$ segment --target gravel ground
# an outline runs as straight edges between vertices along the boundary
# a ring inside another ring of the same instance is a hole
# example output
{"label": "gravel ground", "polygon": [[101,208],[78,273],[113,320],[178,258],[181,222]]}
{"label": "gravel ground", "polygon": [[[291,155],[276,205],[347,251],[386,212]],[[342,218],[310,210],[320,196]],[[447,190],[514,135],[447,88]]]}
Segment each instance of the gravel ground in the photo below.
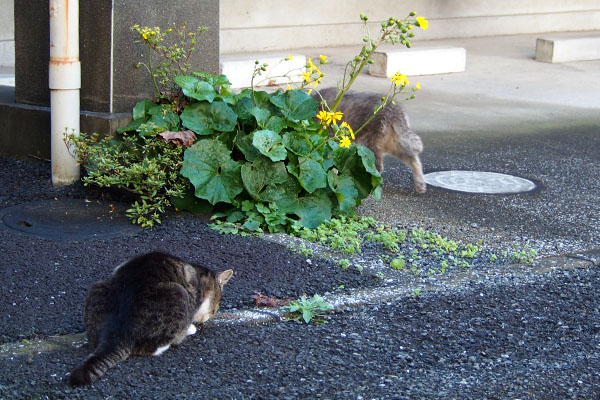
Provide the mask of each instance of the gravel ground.
{"label": "gravel ground", "polygon": [[471,399],[592,399],[600,397],[600,290],[600,268],[588,268],[512,278],[495,278],[463,286],[422,293],[419,297],[408,296],[388,303],[372,304],[330,315],[323,325],[303,325],[291,322],[260,326],[242,325],[207,326],[177,349],[156,357],[130,359],[114,368],[98,383],[90,387],[72,390],[62,380],[66,373],[86,355],[86,347],[0,359],[0,393],[5,398],[93,399],[154,399],[158,398],[279,399],[314,398],[341,399],[460,398]]}
{"label": "gravel ground", "polygon": [[[64,383],[64,376],[88,354],[87,345],[77,337],[69,344],[45,351],[0,352],[0,398],[83,399],[230,398],[234,399],[355,398],[501,398],[600,398],[600,268],[592,267],[536,273],[506,273],[504,264],[486,271],[484,263],[476,263],[468,279],[445,285],[442,277],[422,278],[423,288],[419,296],[409,294],[390,300],[341,310],[326,316],[324,324],[276,323],[264,325],[216,324],[204,326],[197,335],[160,357],[132,358],[114,368],[97,385],[73,390]],[[254,238],[221,235],[209,229],[204,220],[181,214],[170,214],[162,226],[122,239],[67,242],[37,239],[0,229],[2,248],[1,337],[3,343],[43,339],[52,344],[53,336],[82,332],[81,309],[89,284],[106,276],[124,257],[158,248],[221,269],[229,266],[237,272],[226,291],[222,307],[223,313],[251,307],[255,292],[277,297],[333,292],[336,287],[365,288],[383,284],[416,285],[421,278],[388,272],[385,280],[375,279],[367,272],[343,271],[328,260],[312,257],[312,263],[278,244]],[[47,165],[0,158],[1,200],[3,207],[40,199],[83,198],[87,193],[81,186],[55,188],[50,185]],[[364,255],[368,258],[378,252],[367,246]]]}
{"label": "gravel ground", "polygon": [[[248,399],[271,398],[392,399],[396,398],[583,399],[600,398],[600,271],[597,258],[583,268],[527,270],[512,274],[504,262],[488,266],[482,259],[473,264],[470,275],[459,280],[462,270],[450,270],[446,276],[420,277],[387,269],[383,279],[373,277],[378,270],[366,267],[363,273],[342,270],[329,259],[298,255],[277,242],[248,237],[222,236],[208,228],[205,220],[185,214],[169,214],[161,226],[125,238],[68,242],[33,238],[1,229],[0,344],[0,398],[5,399],[126,399],[189,398]],[[432,188],[423,196],[413,195],[410,178],[403,166],[392,159],[386,166],[384,196],[378,205],[367,202],[360,212],[404,228],[422,226],[459,241],[475,242],[479,239],[498,249],[517,243],[539,246],[545,256],[598,248],[599,138],[596,131],[583,129],[546,134],[542,153],[534,134],[495,143],[494,151],[473,137],[457,138],[441,145],[429,140],[427,169],[459,168],[489,170],[505,161],[505,168],[496,171],[532,178],[544,186],[539,192],[512,196],[474,196]],[[218,269],[233,268],[236,274],[227,286],[222,305],[222,314],[252,307],[255,292],[276,297],[348,292],[352,288],[367,288],[388,284],[409,289],[393,299],[346,308],[327,316],[324,324],[275,323],[266,325],[214,324],[203,327],[197,335],[159,357],[130,359],[111,370],[103,380],[89,387],[73,390],[64,383],[64,376],[86,357],[88,349],[79,335],[69,343],[39,352],[30,346],[14,354],[5,347],[17,342],[54,341],[53,336],[82,332],[81,311],[89,285],[109,274],[116,265],[132,255],[157,249]],[[0,208],[35,200],[68,199],[98,196],[79,185],[58,189],[50,185],[49,164],[0,159]],[[363,257],[377,259],[378,246],[367,245]],[[476,150],[464,158],[465,146]]]}

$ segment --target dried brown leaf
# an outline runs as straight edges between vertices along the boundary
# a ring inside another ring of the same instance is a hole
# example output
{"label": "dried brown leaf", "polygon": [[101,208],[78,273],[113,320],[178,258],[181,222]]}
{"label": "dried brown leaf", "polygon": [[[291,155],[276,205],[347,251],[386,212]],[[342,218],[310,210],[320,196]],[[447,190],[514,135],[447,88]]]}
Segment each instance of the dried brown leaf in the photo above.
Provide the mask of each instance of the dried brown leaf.
{"label": "dried brown leaf", "polygon": [[291,300],[273,298],[273,297],[266,296],[260,293],[256,293],[256,294],[252,296],[255,300],[255,305],[258,307],[278,307],[285,306],[290,304]]}
{"label": "dried brown leaf", "polygon": [[176,143],[178,145],[182,145],[188,147],[192,145],[196,139],[195,133],[190,130],[183,131],[176,131],[178,132],[167,131],[163,132],[158,135],[163,141],[168,142]]}

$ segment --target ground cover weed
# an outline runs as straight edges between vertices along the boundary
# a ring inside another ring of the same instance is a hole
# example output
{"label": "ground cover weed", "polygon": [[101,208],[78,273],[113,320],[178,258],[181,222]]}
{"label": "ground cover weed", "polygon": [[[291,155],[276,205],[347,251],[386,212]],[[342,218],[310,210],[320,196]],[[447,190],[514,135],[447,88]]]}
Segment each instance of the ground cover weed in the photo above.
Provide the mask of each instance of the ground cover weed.
{"label": "ground cover weed", "polygon": [[313,320],[316,322],[323,322],[322,316],[324,312],[333,309],[332,305],[326,302],[322,296],[315,294],[311,299],[306,296],[301,296],[298,300],[290,302],[290,304],[281,308],[293,314],[294,315],[288,319],[290,320],[302,320],[308,324]]}
{"label": "ground cover weed", "polygon": [[[483,263],[516,261],[526,263],[532,263],[538,252],[527,245],[522,249],[517,245],[509,257],[508,252],[500,256],[494,253],[483,253],[481,247],[483,243],[480,239],[477,244],[471,243],[461,243],[420,227],[410,229],[388,226],[378,222],[372,218],[354,216],[335,218],[325,222],[315,229],[301,229],[294,231],[292,235],[326,246],[343,254],[352,254],[361,253],[365,245],[369,243],[379,246],[377,257],[385,264],[394,270],[407,272],[415,275],[428,276],[445,274],[451,270],[469,270],[474,262]],[[336,262],[344,269],[348,269],[352,265],[348,259],[342,258]]]}

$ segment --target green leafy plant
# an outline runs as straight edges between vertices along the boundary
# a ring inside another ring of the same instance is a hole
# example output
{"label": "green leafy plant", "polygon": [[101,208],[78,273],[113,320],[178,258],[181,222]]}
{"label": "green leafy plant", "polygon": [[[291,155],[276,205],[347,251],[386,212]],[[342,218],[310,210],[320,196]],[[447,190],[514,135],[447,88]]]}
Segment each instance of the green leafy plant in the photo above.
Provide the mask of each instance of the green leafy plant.
{"label": "green leafy plant", "polygon": [[522,248],[519,244],[515,245],[515,249],[512,254],[512,260],[519,263],[532,264],[535,260],[535,258],[538,254],[537,250],[532,248],[527,244]]}
{"label": "green leafy plant", "polygon": [[[372,151],[351,141],[370,120],[355,131],[343,120],[343,114],[336,110],[343,97],[365,66],[372,61],[373,52],[383,43],[410,45],[414,27],[427,28],[427,20],[412,13],[403,20],[391,18],[383,23],[378,36],[372,39],[365,15],[360,15],[367,31],[361,51],[347,66],[334,103],[318,102],[309,95],[318,85],[325,74],[309,58],[302,82],[297,88],[269,93],[250,88],[234,94],[226,76],[192,71],[190,60],[203,28],[188,33],[185,26],[166,29],[133,26],[132,30],[148,50],[148,61],[137,64],[150,74],[156,94],[155,99],[138,102],[133,109],[133,122],[117,131],[121,136],[114,140],[91,142],[86,134],[70,138],[79,159],[90,171],[86,183],[125,188],[141,196],[129,212],[132,220],[147,227],[160,222],[160,214],[170,205],[195,212],[219,209],[213,217],[228,223],[212,225],[222,231],[234,231],[230,224],[234,224],[238,232],[274,232],[317,228],[324,221],[350,212],[369,196],[380,198],[382,178],[376,168]],[[394,98],[409,86],[405,75],[398,73],[392,77],[389,93],[374,110],[373,117],[385,107],[394,103]],[[267,70],[267,65],[256,62],[253,80]],[[358,246],[341,244],[347,240],[339,237],[339,242],[348,252],[359,251]],[[113,148],[121,148],[128,157],[121,157]],[[321,55],[319,64],[327,64],[327,58]]]}
{"label": "green leafy plant", "polygon": [[406,265],[406,262],[403,256],[401,256],[396,258],[391,261],[390,266],[395,270],[401,270],[405,269]]}
{"label": "green leafy plant", "polygon": [[[305,296],[301,296],[299,300],[291,302],[288,306],[281,307],[284,309],[295,315],[289,319],[294,320],[298,320],[302,319],[305,323],[310,323],[316,317],[319,317],[324,312],[333,309],[333,306],[325,301],[320,295],[316,294],[312,298],[308,298]],[[322,320],[317,321],[322,323]]]}
{"label": "green leafy plant", "polygon": [[[85,185],[95,184],[101,187],[118,187],[138,196],[139,200],[135,201],[126,213],[134,222],[146,227],[151,227],[156,223],[160,223],[160,216],[166,208],[181,201],[191,189],[189,182],[180,176],[179,172],[182,162],[183,148],[173,143],[167,143],[159,140],[147,141],[137,135],[124,135],[121,140],[115,140],[109,137],[102,137],[95,135],[70,135],[68,144],[76,146],[79,161],[85,165],[87,170],[87,175],[82,178]],[[201,211],[202,207],[199,201],[193,200],[197,211]]]}
{"label": "green leafy plant", "polygon": [[337,262],[337,263],[342,269],[346,270],[349,268],[350,264],[350,260],[346,259],[339,259]]}

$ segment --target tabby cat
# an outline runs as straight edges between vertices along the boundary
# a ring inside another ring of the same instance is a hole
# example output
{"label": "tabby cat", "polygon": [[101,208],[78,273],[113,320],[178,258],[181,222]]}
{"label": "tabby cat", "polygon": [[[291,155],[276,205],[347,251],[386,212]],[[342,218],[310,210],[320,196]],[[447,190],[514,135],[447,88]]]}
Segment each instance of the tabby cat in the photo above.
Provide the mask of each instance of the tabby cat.
{"label": "tabby cat", "polygon": [[[411,168],[413,175],[413,180],[417,193],[423,193],[427,190],[423,175],[422,166],[419,155],[423,150],[422,139],[410,129],[408,118],[400,106],[390,105],[382,110],[356,137],[356,143],[368,147],[375,155],[377,170],[382,173],[384,165],[384,154],[392,154]],[[380,102],[381,96],[371,93],[347,91],[336,111],[341,111],[343,115],[343,120],[356,130],[372,116],[374,109]],[[328,105],[333,105],[337,92],[337,88],[326,88],[312,95],[318,102],[322,98],[326,100]]]}
{"label": "tabby cat", "polygon": [[84,320],[88,341],[93,352],[82,364],[71,372],[68,382],[73,386],[87,385],[98,380],[109,368],[133,355],[158,355],[165,351],[173,344],[179,344],[189,335],[196,333],[196,328],[192,322],[205,322],[216,313],[219,307],[223,288],[233,274],[232,269],[216,273],[200,265],[190,264],[170,255],[159,252],[154,252],[133,258],[117,267],[109,279],[95,283],[90,289],[84,309]]}

